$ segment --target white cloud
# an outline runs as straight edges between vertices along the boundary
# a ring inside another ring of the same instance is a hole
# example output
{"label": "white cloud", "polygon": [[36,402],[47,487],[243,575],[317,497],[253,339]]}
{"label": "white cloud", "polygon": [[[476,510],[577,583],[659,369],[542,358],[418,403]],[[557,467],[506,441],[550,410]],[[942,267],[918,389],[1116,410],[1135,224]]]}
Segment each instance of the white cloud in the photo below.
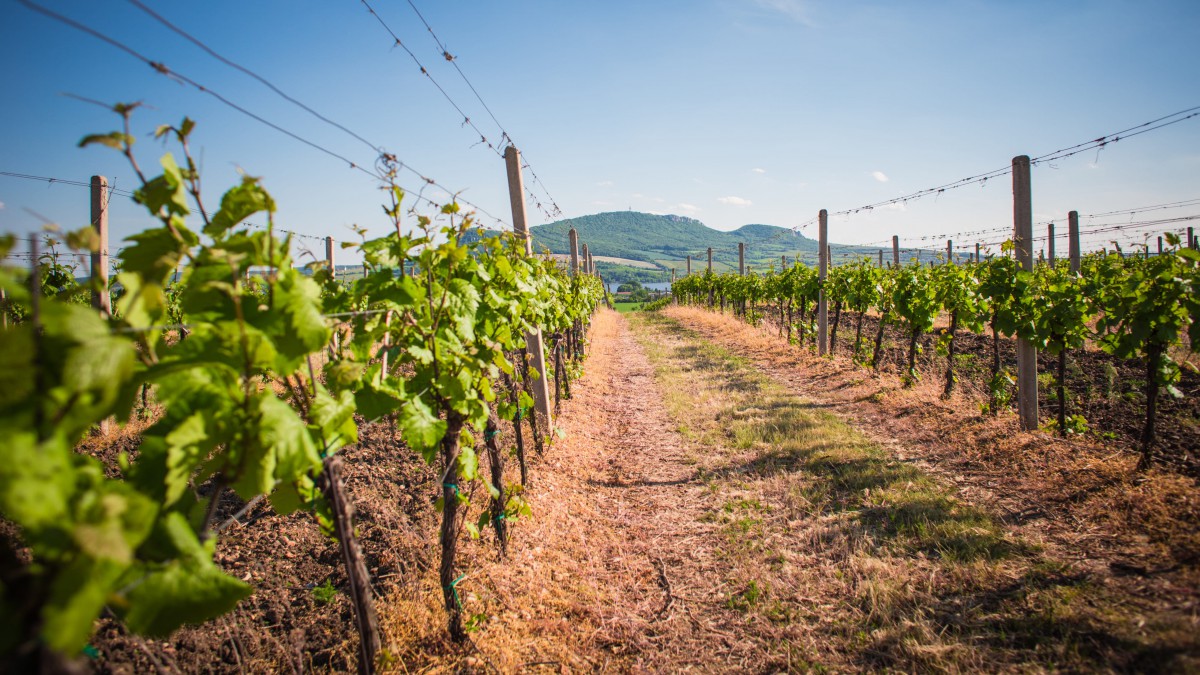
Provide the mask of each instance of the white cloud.
{"label": "white cloud", "polygon": [[5,206],[4,202],[0,202],[0,210],[4,210]]}
{"label": "white cloud", "polygon": [[872,175],[874,179],[882,183],[886,183],[890,180],[887,175],[880,171],[873,171],[871,175]]}
{"label": "white cloud", "polygon": [[612,187],[616,184],[610,180],[605,180],[595,183],[599,187]]}
{"label": "white cloud", "polygon": [[753,172],[757,174],[764,174],[768,172],[765,169],[761,168],[753,168],[752,171]]}
{"label": "white cloud", "polygon": [[687,212],[698,212],[702,210],[699,207],[695,205],[687,203],[680,203],[675,206],[680,210]]}
{"label": "white cloud", "polygon": [[743,207],[752,205],[752,201],[736,196],[729,196],[718,198],[718,202],[728,205],[737,206],[741,206]]}
{"label": "white cloud", "polygon": [[764,9],[780,13],[794,21],[802,24],[811,26],[812,22],[808,15],[805,0],[751,0],[754,5]]}

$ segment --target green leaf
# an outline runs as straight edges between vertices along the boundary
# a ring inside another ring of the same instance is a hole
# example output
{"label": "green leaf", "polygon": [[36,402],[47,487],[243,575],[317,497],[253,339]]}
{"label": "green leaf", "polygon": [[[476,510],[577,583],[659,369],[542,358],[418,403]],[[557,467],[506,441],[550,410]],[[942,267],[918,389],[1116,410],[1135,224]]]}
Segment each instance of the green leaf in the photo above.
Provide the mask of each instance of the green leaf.
{"label": "green leaf", "polygon": [[447,426],[446,422],[438,418],[427,404],[419,398],[412,398],[398,412],[398,425],[407,444],[425,457],[427,461],[431,461],[437,450],[439,444],[447,431]]}
{"label": "green leaf", "polygon": [[135,139],[131,136],[121,132],[115,131],[105,134],[94,134],[88,135],[79,141],[78,147],[82,148],[95,144],[101,145],[118,150],[123,150],[126,145],[132,145]]}
{"label": "green leaf", "polygon": [[41,631],[43,638],[51,648],[68,655],[78,654],[86,644],[92,633],[94,621],[103,608],[113,587],[126,567],[110,559],[97,560],[86,556],[79,556],[57,574],[54,578],[49,597],[42,611],[44,623]]}
{"label": "green leaf", "polygon": [[209,225],[204,228],[204,233],[215,238],[222,236],[228,230],[255,213],[265,211],[272,214],[276,209],[273,199],[261,186],[257,178],[245,176],[241,184],[229,190],[223,195],[220,208],[212,217]]}

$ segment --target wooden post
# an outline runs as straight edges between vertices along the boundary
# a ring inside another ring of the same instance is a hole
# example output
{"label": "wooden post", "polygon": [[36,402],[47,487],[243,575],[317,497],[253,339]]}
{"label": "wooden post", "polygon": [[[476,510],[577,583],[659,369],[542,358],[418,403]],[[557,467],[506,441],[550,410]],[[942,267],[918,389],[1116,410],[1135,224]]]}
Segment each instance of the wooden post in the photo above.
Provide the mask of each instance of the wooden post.
{"label": "wooden post", "polygon": [[1071,273],[1079,273],[1081,261],[1080,238],[1078,215],[1078,211],[1070,211],[1068,215],[1068,244],[1069,268]]}
{"label": "wooden post", "polygon": [[824,286],[827,277],[829,260],[828,231],[828,221],[827,210],[823,209],[819,213],[819,275],[818,316],[818,333],[819,337],[818,348],[819,355],[826,355],[828,348],[828,307],[827,295]]}
{"label": "wooden post", "polygon": [[780,273],[782,274],[786,269],[786,255],[781,254],[781,262]]}
{"label": "wooden post", "polygon": [[712,249],[710,246],[707,250],[707,271],[712,273],[713,254]]}
{"label": "wooden post", "polygon": [[1056,262],[1055,231],[1055,226],[1053,222],[1048,224],[1048,259],[1052,267]]}
{"label": "wooden post", "polygon": [[691,258],[690,254],[686,256],[686,276],[691,276]]}
{"label": "wooden post", "polygon": [[91,255],[92,306],[106,316],[111,314],[111,299],[108,282],[109,266],[109,248],[108,185],[106,177],[94,174],[91,178],[91,223],[98,236],[98,248]]}
{"label": "wooden post", "polygon": [[1187,229],[1187,246],[1194,249],[1197,248],[1197,244],[1193,226],[1189,226]]}
{"label": "wooden post", "polygon": [[1158,235],[1157,240],[1157,254],[1162,256],[1163,250],[1163,237]]}
{"label": "wooden post", "polygon": [[674,267],[672,267],[671,270],[671,282],[672,286],[675,283],[676,279],[676,271]]}
{"label": "wooden post", "polygon": [[336,268],[335,263],[335,252],[333,240],[331,236],[325,236],[326,259],[331,273],[335,273]]}
{"label": "wooden post", "polygon": [[583,274],[591,274],[590,264],[591,266],[591,260],[589,248],[587,243],[581,243],[581,253],[583,269]]}
{"label": "wooden post", "polygon": [[744,258],[745,246],[744,242],[738,242],[738,265],[739,275],[744,276],[745,274],[745,263]]}
{"label": "wooden post", "polygon": [[881,248],[878,253],[878,267],[882,269],[883,267],[883,251]]}
{"label": "wooden post", "polygon": [[952,240],[948,239],[946,246],[946,264],[953,264],[953,247]]}
{"label": "wooden post", "polygon": [[976,242],[975,247],[974,262],[979,264],[980,260],[980,244]]}
{"label": "wooden post", "polygon": [[[532,258],[532,242],[526,222],[526,205],[524,199],[524,190],[519,151],[511,145],[505,149],[506,166],[514,230],[524,241],[526,255]],[[532,367],[538,372],[538,378],[533,382],[535,409],[547,420],[546,431],[553,429],[544,347],[541,328],[526,332],[526,342],[532,357]]]}
{"label": "wooden post", "polygon": [[[1014,212],[1014,241],[1017,260],[1023,269],[1032,273],[1034,266],[1032,251],[1032,210],[1030,164],[1030,157],[1022,155],[1014,158],[1012,163]],[[1017,347],[1018,410],[1021,428],[1027,431],[1034,430],[1038,427],[1037,348],[1028,340],[1018,339]]]}
{"label": "wooden post", "polygon": [[893,266],[898,268],[900,265],[900,255],[899,242],[898,235],[894,235],[892,239],[893,257]]}
{"label": "wooden post", "polygon": [[570,272],[572,276],[576,276],[579,272],[579,248],[578,235],[575,228],[571,228],[568,233],[569,240],[570,260]]}

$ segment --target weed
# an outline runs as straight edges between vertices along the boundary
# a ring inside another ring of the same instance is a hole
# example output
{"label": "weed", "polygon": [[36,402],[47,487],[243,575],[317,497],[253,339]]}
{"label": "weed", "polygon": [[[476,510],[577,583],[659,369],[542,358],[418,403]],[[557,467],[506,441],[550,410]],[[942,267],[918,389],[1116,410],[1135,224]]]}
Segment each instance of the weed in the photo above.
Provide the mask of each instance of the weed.
{"label": "weed", "polygon": [[317,605],[325,605],[330,603],[336,596],[338,591],[329,578],[322,584],[312,588],[312,595],[314,600]]}

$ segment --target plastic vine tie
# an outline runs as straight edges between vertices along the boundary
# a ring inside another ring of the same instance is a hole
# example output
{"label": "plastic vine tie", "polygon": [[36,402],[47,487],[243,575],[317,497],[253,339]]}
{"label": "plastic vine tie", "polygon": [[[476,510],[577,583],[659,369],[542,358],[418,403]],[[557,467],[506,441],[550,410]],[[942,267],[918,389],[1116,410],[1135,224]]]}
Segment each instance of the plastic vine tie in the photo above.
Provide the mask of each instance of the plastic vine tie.
{"label": "plastic vine tie", "polygon": [[462,610],[462,604],[456,588],[458,583],[465,577],[465,573],[464,573],[450,583],[446,588],[451,590],[457,609]]}

